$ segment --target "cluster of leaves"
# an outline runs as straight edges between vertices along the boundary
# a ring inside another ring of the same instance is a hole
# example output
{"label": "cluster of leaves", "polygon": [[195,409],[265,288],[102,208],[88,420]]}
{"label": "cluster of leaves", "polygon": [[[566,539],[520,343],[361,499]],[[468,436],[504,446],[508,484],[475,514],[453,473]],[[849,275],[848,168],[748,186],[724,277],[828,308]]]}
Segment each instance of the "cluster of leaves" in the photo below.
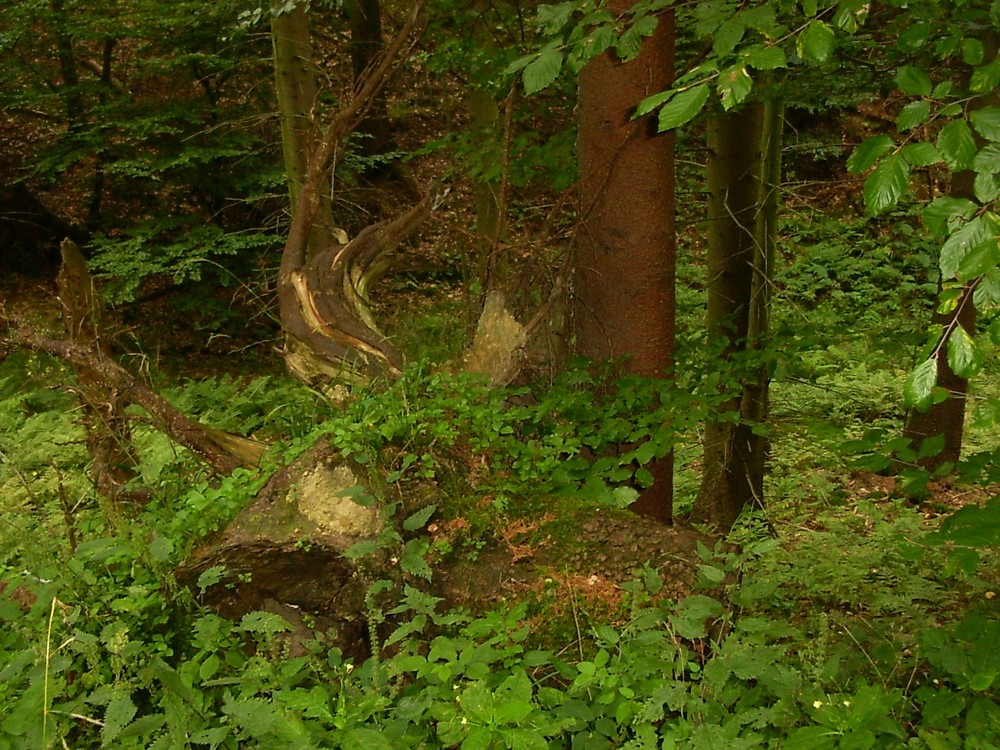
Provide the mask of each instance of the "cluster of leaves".
{"label": "cluster of leaves", "polygon": [[[835,28],[852,35],[868,16],[868,5],[860,0],[843,0],[837,3],[806,2],[745,4],[722,0],[679,7],[680,25],[700,42],[711,41],[710,49],[700,50],[668,91],[658,92],[637,104],[636,117],[656,112],[660,131],[675,129],[693,120],[706,106],[714,93],[724,110],[732,109],[746,100],[755,84],[750,71],[762,73],[789,68],[792,61],[823,65],[831,59],[835,48]],[[612,49],[624,62],[638,55],[644,39],[656,31],[658,15],[675,4],[667,0],[649,0],[634,4],[619,18],[601,4],[586,0],[572,0],[558,4],[540,6],[535,23],[546,40],[538,51],[518,59],[508,67],[508,72],[520,72],[527,94],[535,93],[554,83],[564,68],[575,75],[589,60]]]}
{"label": "cluster of leaves", "polygon": [[[868,139],[854,150],[847,167],[856,173],[872,169],[865,183],[865,203],[872,216],[894,207],[907,193],[916,170],[941,169],[952,176],[950,193],[933,197],[922,209],[925,227],[941,244],[938,262],[942,289],[938,311],[951,317],[949,324],[932,327],[923,356],[906,383],[905,394],[908,404],[924,410],[947,395],[936,387],[939,359],[945,357],[956,375],[967,379],[981,370],[985,350],[958,321],[957,308],[972,301],[981,312],[995,309],[1000,303],[1000,246],[997,239],[1000,229],[996,208],[1000,195],[1000,109],[989,99],[1000,84],[1000,59],[988,51],[1000,25],[1000,5],[950,9],[954,12],[909,19],[910,27],[896,40],[896,49],[906,62],[897,69],[895,85],[909,101],[898,113],[895,134],[879,134]],[[935,68],[917,64],[916,59],[929,53]],[[967,177],[972,182],[968,189],[959,188],[959,181]],[[1000,330],[990,329],[991,341],[1000,340]]]}

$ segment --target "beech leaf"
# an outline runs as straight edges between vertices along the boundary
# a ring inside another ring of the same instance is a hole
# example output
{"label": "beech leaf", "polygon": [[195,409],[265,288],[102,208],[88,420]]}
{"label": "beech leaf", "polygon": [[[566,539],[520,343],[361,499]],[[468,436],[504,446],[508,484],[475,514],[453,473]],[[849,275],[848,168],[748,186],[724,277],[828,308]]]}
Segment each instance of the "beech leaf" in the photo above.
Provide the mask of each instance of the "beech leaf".
{"label": "beech leaf", "polygon": [[969,118],[974,129],[985,139],[994,142],[1000,142],[1000,107],[992,106],[988,106],[970,113]]}
{"label": "beech leaf", "polygon": [[558,76],[564,59],[563,51],[553,49],[541,53],[524,68],[522,75],[525,93],[531,95],[545,88],[554,82]]}
{"label": "beech leaf", "polygon": [[957,325],[949,336],[947,344],[948,356],[948,362],[953,372],[960,378],[969,378],[979,370],[980,359],[977,355],[974,342],[967,332],[961,325]]}
{"label": "beech leaf", "polygon": [[932,392],[937,380],[937,362],[935,358],[931,357],[912,370],[907,378],[904,390],[904,399],[907,406],[924,412],[932,404]]}
{"label": "beech leaf", "polygon": [[797,52],[802,59],[821,64],[829,60],[833,50],[834,42],[834,32],[826,23],[814,19],[799,36],[797,42]]}
{"label": "beech leaf", "polygon": [[899,152],[889,156],[880,163],[866,181],[864,187],[864,196],[865,204],[870,214],[877,215],[894,206],[908,188],[910,166]]}
{"label": "beech leaf", "polygon": [[894,148],[894,141],[888,135],[882,134],[867,139],[857,146],[847,161],[847,169],[853,173],[859,173],[867,170],[884,154]]}
{"label": "beech leaf", "polygon": [[675,128],[688,122],[699,113],[707,101],[710,92],[708,84],[701,84],[690,89],[678,93],[666,104],[660,109],[658,117],[658,128],[661,132]]}

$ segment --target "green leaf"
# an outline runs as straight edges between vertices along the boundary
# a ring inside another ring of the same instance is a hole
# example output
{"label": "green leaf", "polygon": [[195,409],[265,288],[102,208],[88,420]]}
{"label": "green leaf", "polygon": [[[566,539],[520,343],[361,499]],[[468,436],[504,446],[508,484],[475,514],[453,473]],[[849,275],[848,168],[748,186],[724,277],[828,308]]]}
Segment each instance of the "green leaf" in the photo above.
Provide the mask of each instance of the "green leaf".
{"label": "green leaf", "polygon": [[131,699],[129,692],[121,688],[115,688],[115,693],[108,704],[104,718],[104,724],[101,731],[102,746],[106,746],[112,743],[131,722],[137,713],[137,708]]}
{"label": "green leaf", "polygon": [[643,15],[638,19],[620,36],[616,46],[616,52],[620,59],[624,61],[630,60],[640,53],[644,39],[654,33],[658,24],[656,15]]}
{"label": "green leaf", "polygon": [[994,174],[1000,171],[1000,143],[990,143],[976,153],[973,162],[973,169],[981,173]]}
{"label": "green leaf", "polygon": [[980,93],[987,93],[992,91],[1000,86],[1000,57],[988,64],[975,69],[971,77],[970,84],[970,88],[973,92]]}
{"label": "green leaf", "polygon": [[535,23],[540,30],[546,35],[554,35],[560,32],[565,25],[569,23],[576,6],[572,1],[555,4],[540,4],[537,8]]}
{"label": "green leaf", "polygon": [[746,98],[752,87],[752,81],[745,68],[738,66],[734,66],[721,72],[718,81],[718,92],[724,109],[728,110],[740,103]]}
{"label": "green leaf", "polygon": [[898,131],[903,132],[919,125],[926,121],[930,114],[931,106],[930,102],[925,100],[911,102],[902,108],[897,118],[896,125]]}
{"label": "green leaf", "polygon": [[690,89],[678,93],[666,104],[660,109],[658,117],[658,131],[664,131],[676,128],[690,121],[701,111],[707,101],[710,92],[708,84],[701,84]]}
{"label": "green leaf", "polygon": [[989,204],[1000,198],[1000,179],[993,173],[982,172],[976,174],[974,182],[974,192],[977,199],[984,204]]}
{"label": "green leaf", "polygon": [[933,144],[925,142],[916,142],[905,145],[901,150],[901,154],[908,164],[915,167],[926,167],[941,161],[941,157],[937,149]]}
{"label": "green leaf", "polygon": [[965,282],[978,278],[996,267],[1000,259],[1000,249],[996,237],[992,237],[979,244],[972,247],[960,261],[956,275],[960,281]]}
{"label": "green leaf", "polygon": [[746,65],[757,70],[772,70],[787,67],[787,58],[783,49],[777,46],[768,46],[754,45],[742,51],[742,56]]}
{"label": "green leaf", "polygon": [[404,530],[411,532],[424,527],[436,510],[436,505],[432,504],[417,511],[404,520],[403,525]]}
{"label": "green leaf", "polygon": [[898,87],[906,94],[913,96],[930,96],[932,91],[932,84],[931,80],[925,71],[920,68],[913,66],[904,66],[897,71],[896,82]]}
{"label": "green leaf", "polygon": [[674,90],[667,90],[647,97],[641,101],[637,106],[632,119],[635,119],[649,113],[674,97],[678,93]]}
{"label": "green leaf", "polygon": [[864,198],[867,209],[873,216],[877,215],[894,206],[907,189],[909,180],[909,165],[898,151],[884,159],[875,169],[865,182],[864,189]]}
{"label": "green leaf", "polygon": [[834,42],[834,32],[825,22],[814,19],[799,36],[796,45],[798,54],[802,59],[816,63],[821,64],[829,60],[833,50]]}
{"label": "green leaf", "polygon": [[960,227],[949,236],[942,247],[940,255],[940,269],[942,276],[945,280],[956,278],[961,263],[972,250],[990,241],[996,242],[996,237],[990,230],[987,222],[984,217],[978,216]]}
{"label": "green leaf", "polygon": [[974,111],[970,113],[969,118],[974,129],[984,138],[989,141],[996,142],[1000,142],[1000,107],[992,106],[988,106]]}
{"label": "green leaf", "polygon": [[721,24],[713,36],[713,51],[716,56],[722,57],[732,52],[743,37],[745,30],[745,25],[739,15],[731,17]]}
{"label": "green leaf", "polygon": [[909,53],[919,50],[929,40],[931,29],[931,25],[927,23],[917,23],[904,30],[899,36],[896,42],[896,46],[901,51]]}
{"label": "green leaf", "polygon": [[973,38],[965,38],[962,44],[962,58],[964,63],[971,66],[982,64],[984,57],[984,48],[983,44],[980,40]]}
{"label": "green leaf", "polygon": [[959,227],[963,222],[971,219],[978,209],[977,205],[970,200],[948,196],[941,196],[925,207],[922,214],[924,223],[930,231],[938,235],[947,235]]}
{"label": "green leaf", "polygon": [[429,544],[426,539],[415,539],[407,542],[400,560],[400,567],[407,574],[430,580],[432,576],[432,571],[425,557],[429,549]]}
{"label": "green leaf", "polygon": [[363,540],[352,545],[342,553],[344,557],[353,560],[373,554],[377,548],[377,542],[374,540]]}
{"label": "green leaf", "polygon": [[926,360],[909,373],[904,389],[904,399],[907,406],[924,412],[932,403],[932,392],[937,380],[937,361],[933,357]]}
{"label": "green leaf", "polygon": [[859,173],[867,170],[884,154],[895,147],[895,143],[889,135],[882,134],[867,139],[854,149],[847,161],[847,169],[853,173]]}
{"label": "green leaf", "polygon": [[524,68],[522,75],[524,90],[527,95],[531,95],[547,87],[557,79],[563,63],[564,55],[562,51],[557,49],[551,49],[541,53]]}
{"label": "green leaf", "polygon": [[953,372],[960,378],[969,378],[979,370],[982,359],[977,354],[974,342],[962,326],[958,325],[954,329],[947,340],[948,362]]}
{"label": "green leaf", "polygon": [[976,144],[972,133],[967,123],[963,120],[956,120],[947,124],[939,133],[936,144],[941,156],[952,171],[959,171],[969,168],[977,151]]}

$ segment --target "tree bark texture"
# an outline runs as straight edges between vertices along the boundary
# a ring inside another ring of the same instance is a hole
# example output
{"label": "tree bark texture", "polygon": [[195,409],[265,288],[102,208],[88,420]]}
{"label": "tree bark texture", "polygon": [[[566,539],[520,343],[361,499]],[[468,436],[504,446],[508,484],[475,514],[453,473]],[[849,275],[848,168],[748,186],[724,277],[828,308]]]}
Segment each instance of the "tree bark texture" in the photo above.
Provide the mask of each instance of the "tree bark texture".
{"label": "tree bark texture", "polygon": [[[747,350],[754,290],[763,293],[765,269],[756,268],[765,258],[765,251],[758,243],[758,214],[761,199],[762,135],[762,107],[753,104],[737,111],[715,114],[708,124],[708,195],[707,260],[708,282],[707,324],[710,342],[721,342],[722,355],[727,359]],[[714,524],[723,529],[729,529],[747,504],[762,503],[765,443],[744,418],[709,422],[705,427],[702,483],[693,513],[695,520]],[[719,411],[745,416],[742,391],[722,406]],[[752,389],[747,411],[761,413],[765,404]],[[755,317],[758,328],[763,322],[759,307]]]}
{"label": "tree bark texture", "polygon": [[[630,120],[636,104],[647,96],[670,88],[673,76],[674,16],[661,14],[656,32],[647,38],[638,57],[624,63],[610,51],[589,62],[579,74],[578,155],[580,170],[580,202],[573,286],[572,330],[577,354],[597,360],[627,357],[627,371],[654,377],[663,377],[672,363],[674,342],[674,274],[675,270],[674,201],[674,141],[672,132],[657,133],[654,119]],[[632,507],[636,512],[668,522],[672,514],[672,458],[668,457],[648,467],[656,481]],[[613,0],[607,4],[610,12],[623,15],[634,3],[630,0]]]}

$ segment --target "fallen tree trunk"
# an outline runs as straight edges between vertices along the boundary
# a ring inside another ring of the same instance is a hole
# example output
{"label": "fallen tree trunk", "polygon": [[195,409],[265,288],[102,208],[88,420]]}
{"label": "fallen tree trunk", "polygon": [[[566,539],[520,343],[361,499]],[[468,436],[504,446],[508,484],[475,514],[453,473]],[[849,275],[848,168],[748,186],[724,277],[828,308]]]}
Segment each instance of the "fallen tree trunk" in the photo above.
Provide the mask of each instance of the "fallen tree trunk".
{"label": "fallen tree trunk", "polygon": [[[519,526],[544,541],[530,545],[519,543],[516,528],[479,552],[474,560],[461,552],[434,561],[431,583],[404,566],[405,538],[425,534],[430,541],[447,537],[464,524],[429,518],[422,529],[404,530],[397,519],[411,517],[418,509],[434,505],[443,518],[448,516],[447,500],[431,484],[406,487],[402,503],[391,502],[369,470],[344,460],[323,440],[275,475],[248,508],[191,556],[178,571],[178,581],[195,589],[206,570],[214,573],[200,596],[200,602],[232,620],[259,609],[280,615],[289,623],[292,653],[303,653],[303,642],[320,635],[350,656],[361,659],[371,653],[368,590],[375,580],[394,581],[397,593],[410,584],[440,598],[439,610],[463,607],[476,612],[538,596],[549,580],[558,579],[583,601],[598,593],[605,600],[621,596],[621,585],[648,563],[661,574],[663,598],[679,599],[691,591],[699,577],[698,543],[713,546],[714,540],[691,529],[658,525],[628,512],[581,507],[573,512],[571,536],[555,530],[567,520],[550,514]],[[368,543],[373,551],[361,557],[346,553],[360,543]],[[390,517],[385,509],[398,505],[403,509]],[[458,540],[450,539],[452,548],[462,548]]]}
{"label": "fallen tree trunk", "polygon": [[222,431],[203,424],[183,414],[161,396],[139,380],[111,358],[99,353],[93,346],[52,339],[39,334],[29,327],[8,331],[6,338],[8,345],[46,353],[70,364],[76,372],[84,372],[91,383],[100,383],[102,388],[114,393],[122,403],[134,403],[142,407],[149,415],[153,426],[206,461],[217,473],[228,474],[239,467],[257,463],[267,449],[266,445],[254,440]]}

